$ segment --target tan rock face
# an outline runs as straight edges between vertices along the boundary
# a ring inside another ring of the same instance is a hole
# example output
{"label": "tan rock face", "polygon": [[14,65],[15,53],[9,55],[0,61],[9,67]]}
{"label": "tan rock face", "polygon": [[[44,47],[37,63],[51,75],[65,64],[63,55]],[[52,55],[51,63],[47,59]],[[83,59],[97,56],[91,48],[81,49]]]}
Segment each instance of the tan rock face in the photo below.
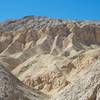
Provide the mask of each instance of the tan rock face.
{"label": "tan rock face", "polygon": [[[33,89],[37,89],[34,91],[31,91],[39,95],[40,97],[41,98],[36,97],[36,99],[34,97],[30,98],[26,96],[29,100],[43,100],[41,99],[52,100],[99,100],[99,85],[98,87],[99,81],[99,64],[96,63],[98,59],[98,63],[99,63],[100,55],[100,27],[99,23],[90,21],[91,22],[82,21],[78,22],[72,21],[66,21],[62,20],[50,19],[46,17],[40,17],[28,16],[30,17],[25,17],[19,20],[11,21],[6,22],[2,24],[0,24],[0,61],[3,62],[6,67],[18,78],[25,84]],[[46,94],[46,95],[40,93],[40,95],[35,91],[37,90],[42,92]],[[22,90],[20,91],[24,91],[23,86],[18,85]],[[51,98],[45,98],[48,97],[47,94],[51,96]],[[20,84],[19,80],[16,84]],[[20,99],[18,100],[23,100],[23,97]],[[14,96],[17,95],[18,94],[14,94]],[[27,92],[26,88],[24,88]],[[27,100],[25,97],[24,100],[26,99]],[[12,73],[11,76],[12,78]]]}
{"label": "tan rock face", "polygon": [[[74,26],[72,32],[77,33],[75,35],[76,39],[85,44],[86,45],[96,44],[100,44],[100,35],[99,37],[100,30],[100,26],[92,25],[83,25],[81,26]],[[76,29],[76,27],[77,27],[77,28]]]}
{"label": "tan rock face", "polygon": [[88,70],[85,70],[79,73],[77,77],[77,79],[76,79],[72,82],[73,83],[69,85],[64,89],[57,94],[56,96],[56,93],[52,99],[53,100],[99,100],[100,98],[100,89],[99,91],[100,87],[100,78],[99,80],[100,76],[100,60],[99,60],[88,68],[86,69]]}
{"label": "tan rock face", "polygon": [[2,65],[0,65],[0,99],[3,100],[48,100],[48,97],[40,92],[36,91],[38,90],[33,90],[26,86],[13,75]]}

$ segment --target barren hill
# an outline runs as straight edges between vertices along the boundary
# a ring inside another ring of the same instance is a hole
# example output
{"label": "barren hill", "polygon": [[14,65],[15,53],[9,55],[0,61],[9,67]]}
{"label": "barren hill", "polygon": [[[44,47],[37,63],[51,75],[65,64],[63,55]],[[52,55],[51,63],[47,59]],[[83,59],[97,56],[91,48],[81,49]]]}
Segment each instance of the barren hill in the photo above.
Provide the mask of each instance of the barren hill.
{"label": "barren hill", "polygon": [[[100,100],[99,94],[100,80],[99,82],[100,66],[100,31],[100,22],[98,21],[72,21],[57,19],[52,19],[45,17],[27,16],[21,19],[9,21],[0,24],[0,61],[4,63],[2,64],[7,67],[9,73],[13,76],[15,80],[19,80],[16,84],[23,88],[23,86],[19,84],[19,83],[23,84],[25,88],[31,88],[33,92],[32,91],[33,95],[34,93],[38,94],[41,98],[36,98],[36,100],[49,99],[52,100]],[[30,100],[35,100],[34,98],[27,98]],[[36,93],[37,90],[40,94]],[[19,98],[18,100],[24,100]],[[24,92],[23,95],[25,95]],[[13,99],[16,100],[18,99]]]}

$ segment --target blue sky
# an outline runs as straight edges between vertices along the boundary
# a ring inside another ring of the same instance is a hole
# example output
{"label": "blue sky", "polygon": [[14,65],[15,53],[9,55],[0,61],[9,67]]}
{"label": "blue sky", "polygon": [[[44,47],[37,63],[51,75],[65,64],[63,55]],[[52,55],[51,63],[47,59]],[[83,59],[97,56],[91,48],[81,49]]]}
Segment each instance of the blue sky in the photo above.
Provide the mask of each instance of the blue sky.
{"label": "blue sky", "polygon": [[82,19],[91,20],[99,20],[100,18],[100,0],[0,0],[0,20],[1,22],[7,20],[7,19],[11,19],[14,18],[14,19],[23,17],[24,16],[34,15],[37,16],[47,16],[53,18],[71,19],[75,19],[84,20]]}

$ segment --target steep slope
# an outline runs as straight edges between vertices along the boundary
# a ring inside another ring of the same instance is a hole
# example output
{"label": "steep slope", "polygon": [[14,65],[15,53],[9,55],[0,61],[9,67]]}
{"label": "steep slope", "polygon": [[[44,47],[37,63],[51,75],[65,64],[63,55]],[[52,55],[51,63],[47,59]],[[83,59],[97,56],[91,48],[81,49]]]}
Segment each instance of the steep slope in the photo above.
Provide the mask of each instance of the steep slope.
{"label": "steep slope", "polygon": [[33,90],[26,86],[13,75],[2,65],[0,63],[0,100],[47,100],[48,98],[48,97],[40,92],[36,91],[38,90]]}

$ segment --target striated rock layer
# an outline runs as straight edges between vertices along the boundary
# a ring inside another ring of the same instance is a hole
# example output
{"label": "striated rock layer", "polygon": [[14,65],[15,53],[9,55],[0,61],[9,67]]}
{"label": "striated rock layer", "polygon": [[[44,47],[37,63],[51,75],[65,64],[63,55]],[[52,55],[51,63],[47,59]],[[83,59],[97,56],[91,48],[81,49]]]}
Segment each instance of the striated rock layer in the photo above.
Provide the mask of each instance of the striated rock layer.
{"label": "striated rock layer", "polygon": [[[1,82],[0,86],[1,88],[4,83],[4,88],[0,90],[3,94],[0,94],[0,98],[1,96],[4,100],[61,100],[100,100],[99,91],[99,84],[100,86],[99,78],[100,70],[99,72],[100,62],[99,64],[100,58],[100,22],[94,21],[72,21],[56,19],[52,19],[45,17],[27,16],[21,19],[9,21],[0,24],[0,61],[4,63],[2,64],[8,68],[5,69],[1,64],[1,70],[2,70],[6,71],[4,73],[0,72],[1,76],[0,78]],[[5,91],[6,86],[8,87],[12,87],[11,91],[14,91],[7,95],[7,97],[10,99],[6,99],[6,92]],[[11,78],[7,79],[11,82],[5,83],[6,79],[2,77],[4,76],[9,77]],[[16,99],[17,95],[19,98]],[[36,94],[37,96],[33,95]],[[6,73],[8,74],[3,74]]]}

